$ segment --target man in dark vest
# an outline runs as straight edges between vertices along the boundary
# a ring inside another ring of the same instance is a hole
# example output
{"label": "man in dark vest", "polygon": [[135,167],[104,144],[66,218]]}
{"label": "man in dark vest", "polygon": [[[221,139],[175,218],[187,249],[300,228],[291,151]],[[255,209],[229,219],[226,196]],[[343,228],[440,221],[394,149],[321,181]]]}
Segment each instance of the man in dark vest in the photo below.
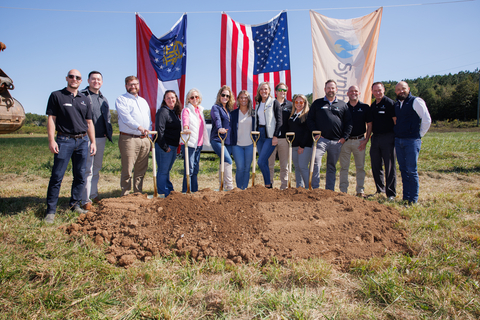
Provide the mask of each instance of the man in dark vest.
{"label": "man in dark vest", "polygon": [[395,148],[403,185],[403,199],[406,205],[410,205],[418,201],[419,187],[419,179],[417,169],[418,156],[421,148],[421,138],[425,135],[429,128],[431,123],[431,118],[424,100],[411,94],[408,84],[401,80],[395,87],[395,91],[397,98],[395,106],[396,123],[394,128],[395,136]]}

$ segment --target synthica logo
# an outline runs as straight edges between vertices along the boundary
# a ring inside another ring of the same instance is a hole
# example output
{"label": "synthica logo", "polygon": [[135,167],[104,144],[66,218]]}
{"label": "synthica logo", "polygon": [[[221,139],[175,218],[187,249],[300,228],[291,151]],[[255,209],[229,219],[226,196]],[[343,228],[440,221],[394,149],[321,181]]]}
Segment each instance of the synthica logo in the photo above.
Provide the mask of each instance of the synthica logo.
{"label": "synthica logo", "polygon": [[334,49],[338,57],[343,58],[349,58],[353,56],[350,52],[358,48],[360,46],[358,45],[352,45],[348,42],[346,40],[340,39],[335,42]]}

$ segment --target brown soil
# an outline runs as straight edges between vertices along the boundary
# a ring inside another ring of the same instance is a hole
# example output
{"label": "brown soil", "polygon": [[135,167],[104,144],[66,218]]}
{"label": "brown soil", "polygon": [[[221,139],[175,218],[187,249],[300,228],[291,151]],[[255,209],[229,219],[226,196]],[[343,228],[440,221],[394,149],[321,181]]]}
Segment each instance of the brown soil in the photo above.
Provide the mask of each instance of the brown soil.
{"label": "brown soil", "polygon": [[83,233],[90,235],[98,245],[108,243],[107,258],[110,263],[127,267],[137,260],[147,261],[153,256],[175,254],[181,256],[189,255],[192,259],[202,260],[208,257],[223,257],[229,264],[255,261],[268,262],[274,258],[278,260],[319,257],[344,266],[353,259],[365,259],[391,252],[408,251],[404,230],[400,230],[394,226],[401,218],[400,213],[394,208],[348,195],[321,189],[311,191],[303,189],[267,189],[262,186],[256,186],[243,191],[236,189],[229,192],[218,192],[207,189],[189,195],[174,192],[167,198],[148,199],[146,195],[136,194],[120,198],[103,199],[90,213],[80,215],[77,222],[67,227],[66,231],[74,237]]}

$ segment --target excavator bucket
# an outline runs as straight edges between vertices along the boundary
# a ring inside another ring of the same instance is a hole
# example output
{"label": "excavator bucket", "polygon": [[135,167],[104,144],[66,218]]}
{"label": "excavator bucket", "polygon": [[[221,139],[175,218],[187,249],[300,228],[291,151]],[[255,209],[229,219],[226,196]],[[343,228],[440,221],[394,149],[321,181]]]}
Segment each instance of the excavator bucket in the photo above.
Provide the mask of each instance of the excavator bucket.
{"label": "excavator bucket", "polygon": [[4,73],[2,69],[0,69],[0,134],[10,133],[16,131],[22,127],[25,121],[25,112],[23,107],[20,102],[15,99],[11,96],[9,90],[14,90],[13,80]]}

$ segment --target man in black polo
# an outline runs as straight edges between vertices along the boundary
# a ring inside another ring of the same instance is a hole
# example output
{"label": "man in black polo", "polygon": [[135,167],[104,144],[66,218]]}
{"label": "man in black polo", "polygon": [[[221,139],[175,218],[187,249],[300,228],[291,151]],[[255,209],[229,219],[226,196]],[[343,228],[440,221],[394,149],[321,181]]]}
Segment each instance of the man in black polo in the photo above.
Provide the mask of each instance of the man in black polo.
{"label": "man in black polo", "polygon": [[365,162],[365,148],[368,141],[365,137],[365,134],[368,127],[371,130],[372,123],[370,109],[369,105],[366,104],[359,101],[360,91],[358,87],[354,85],[349,88],[347,92],[349,99],[347,105],[351,114],[352,118],[353,127],[350,135],[346,142],[342,146],[339,159],[341,167],[340,174],[340,191],[346,193],[347,193],[349,184],[348,180],[348,176],[351,154],[353,153],[356,170],[356,195],[360,197],[365,198],[364,188],[365,174],[364,166]]}
{"label": "man in black polo", "polygon": [[345,102],[336,98],[336,92],[338,91],[335,80],[328,80],[325,84],[325,97],[315,100],[311,107],[307,117],[307,125],[311,131],[321,131],[321,136],[318,140],[316,150],[312,180],[312,188],[319,188],[321,160],[324,154],[327,153],[326,189],[334,191],[336,176],[336,164],[338,160],[342,146],[348,138],[352,129],[352,121],[350,112]]}
{"label": "man in black polo", "polygon": [[370,131],[367,130],[367,141],[372,133],[370,153],[372,172],[376,187],[376,194],[386,194],[388,201],[393,201],[396,196],[396,163],[394,126],[395,116],[395,112],[394,101],[388,97],[384,95],[385,89],[382,82],[375,82],[372,86],[372,91],[375,101],[371,104],[372,120],[372,126]]}
{"label": "man in black polo", "polygon": [[[77,90],[82,82],[81,73],[74,69],[69,71],[66,78],[67,82],[67,87],[58,91],[52,92],[48,101],[46,113],[48,116],[47,126],[49,145],[49,149],[54,155],[54,163],[47,193],[47,206],[45,222],[49,223],[53,223],[61,184],[70,159],[72,160],[73,179],[69,207],[79,213],[87,213],[80,206],[85,180],[85,172],[87,157],[95,155],[96,149],[94,126],[92,120],[92,110],[89,98]],[[88,147],[89,138],[91,142],[89,149]],[[57,135],[55,140],[55,131],[57,131]]]}

